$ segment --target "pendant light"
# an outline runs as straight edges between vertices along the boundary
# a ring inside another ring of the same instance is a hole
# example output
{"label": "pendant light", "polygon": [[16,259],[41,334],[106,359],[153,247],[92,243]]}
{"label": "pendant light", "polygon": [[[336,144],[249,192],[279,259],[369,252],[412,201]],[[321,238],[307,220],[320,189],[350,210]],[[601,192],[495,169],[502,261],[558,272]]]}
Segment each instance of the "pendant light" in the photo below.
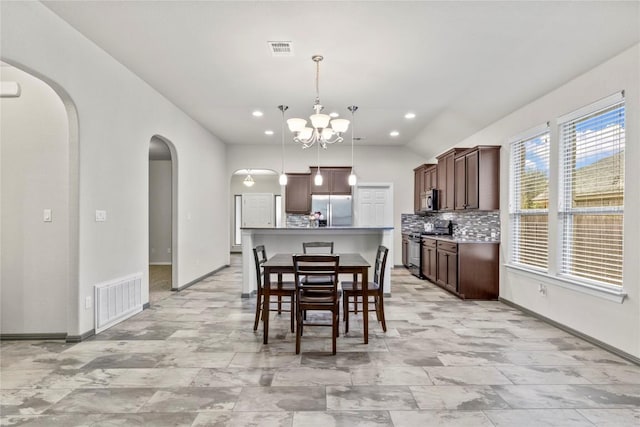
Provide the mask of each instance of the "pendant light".
{"label": "pendant light", "polygon": [[323,178],[320,172],[319,154],[320,144],[317,144],[317,170],[316,174],[314,178],[314,184],[317,186],[321,186],[323,183]]}
{"label": "pendant light", "polygon": [[351,172],[348,178],[348,184],[351,186],[355,186],[357,183],[357,177],[354,171],[354,115],[356,110],[357,112],[358,106],[352,105],[347,108],[352,113],[351,130]]}
{"label": "pendant light", "polygon": [[285,166],[284,162],[285,154],[284,125],[285,121],[284,116],[285,111],[289,108],[285,105],[279,105],[278,108],[282,113],[281,132],[282,143],[281,144],[282,148],[282,152],[281,154],[282,160],[281,173],[279,177],[279,184],[282,186],[286,186],[288,181],[287,175],[285,173]]}
{"label": "pendant light", "polygon": [[249,169],[248,168],[246,177],[243,181],[243,184],[248,187],[252,187],[255,183],[254,179],[252,177]]}

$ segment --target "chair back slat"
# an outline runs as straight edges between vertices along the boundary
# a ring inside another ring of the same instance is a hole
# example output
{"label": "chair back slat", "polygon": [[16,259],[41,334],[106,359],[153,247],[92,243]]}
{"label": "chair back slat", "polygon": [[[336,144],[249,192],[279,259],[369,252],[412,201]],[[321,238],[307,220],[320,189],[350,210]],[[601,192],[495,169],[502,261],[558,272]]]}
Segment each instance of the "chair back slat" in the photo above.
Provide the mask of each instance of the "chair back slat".
{"label": "chair back slat", "polygon": [[263,271],[262,266],[268,259],[264,245],[259,245],[255,247],[254,246],[253,251],[254,259],[256,271],[257,283],[258,288],[262,287],[262,281]]}
{"label": "chair back slat", "polygon": [[323,285],[318,285],[317,287],[326,291],[327,287],[326,283],[330,281],[333,289],[337,290],[338,278],[339,255],[313,254],[307,254],[303,255],[293,255],[293,259],[295,279],[297,287],[302,287],[302,279],[304,278],[308,281],[304,285],[304,289],[314,289],[313,281],[308,278],[319,277],[326,279]]}

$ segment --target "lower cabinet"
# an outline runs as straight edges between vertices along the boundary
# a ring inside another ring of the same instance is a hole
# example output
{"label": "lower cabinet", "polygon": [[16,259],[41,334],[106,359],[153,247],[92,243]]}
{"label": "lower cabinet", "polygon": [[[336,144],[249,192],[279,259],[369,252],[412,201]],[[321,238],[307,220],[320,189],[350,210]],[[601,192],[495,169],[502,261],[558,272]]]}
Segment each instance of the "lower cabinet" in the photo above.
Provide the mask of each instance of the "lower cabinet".
{"label": "lower cabinet", "polygon": [[434,239],[426,238],[422,238],[422,244],[421,248],[422,252],[421,261],[421,270],[422,276],[426,278],[431,281],[436,281],[436,271],[437,259],[436,255],[437,245],[437,241]]}
{"label": "lower cabinet", "polygon": [[[435,249],[435,279],[423,273],[428,279],[445,289],[464,299],[495,300],[499,297],[499,243],[459,243],[429,239],[437,242]],[[423,243],[423,261],[426,248]],[[423,268],[430,268],[423,264]]]}
{"label": "lower cabinet", "polygon": [[409,239],[407,235],[402,235],[402,262],[404,266],[408,268],[409,266],[408,258],[409,248]]}

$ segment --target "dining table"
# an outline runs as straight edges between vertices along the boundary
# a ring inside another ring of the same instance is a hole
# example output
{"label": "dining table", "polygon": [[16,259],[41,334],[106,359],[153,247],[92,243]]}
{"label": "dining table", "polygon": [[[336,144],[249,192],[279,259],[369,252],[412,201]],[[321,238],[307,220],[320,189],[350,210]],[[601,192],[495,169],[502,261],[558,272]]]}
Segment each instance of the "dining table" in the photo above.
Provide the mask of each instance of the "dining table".
{"label": "dining table", "polygon": [[[271,274],[278,274],[280,278],[282,274],[294,274],[293,256],[296,253],[277,253],[262,264],[264,274],[263,307],[263,313],[269,313],[269,306],[270,300],[269,296],[271,284]],[[351,274],[360,276],[362,283],[368,283],[368,272],[370,265],[364,257],[358,253],[339,253],[339,259],[338,274]],[[368,345],[368,303],[363,304],[363,327],[364,343]],[[265,315],[263,321],[263,343],[268,345],[269,316]],[[363,294],[363,301],[368,301],[368,286],[362,286]]]}

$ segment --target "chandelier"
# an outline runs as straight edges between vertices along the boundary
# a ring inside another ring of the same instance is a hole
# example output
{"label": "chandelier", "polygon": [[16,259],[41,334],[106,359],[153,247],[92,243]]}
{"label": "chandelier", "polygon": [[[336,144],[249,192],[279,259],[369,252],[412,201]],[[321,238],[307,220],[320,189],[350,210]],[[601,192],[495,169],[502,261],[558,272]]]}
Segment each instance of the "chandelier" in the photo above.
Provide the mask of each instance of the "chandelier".
{"label": "chandelier", "polygon": [[324,57],[320,55],[315,55],[311,58],[316,64],[316,96],[313,108],[315,113],[309,117],[312,127],[306,127],[307,120],[299,118],[292,118],[287,120],[288,128],[294,135],[294,141],[301,144],[304,149],[308,148],[317,143],[323,148],[327,149],[327,144],[332,144],[343,141],[342,134],[347,131],[350,121],[345,119],[333,119],[328,115],[320,113],[324,107],[320,104],[319,89],[319,71],[320,63]]}

